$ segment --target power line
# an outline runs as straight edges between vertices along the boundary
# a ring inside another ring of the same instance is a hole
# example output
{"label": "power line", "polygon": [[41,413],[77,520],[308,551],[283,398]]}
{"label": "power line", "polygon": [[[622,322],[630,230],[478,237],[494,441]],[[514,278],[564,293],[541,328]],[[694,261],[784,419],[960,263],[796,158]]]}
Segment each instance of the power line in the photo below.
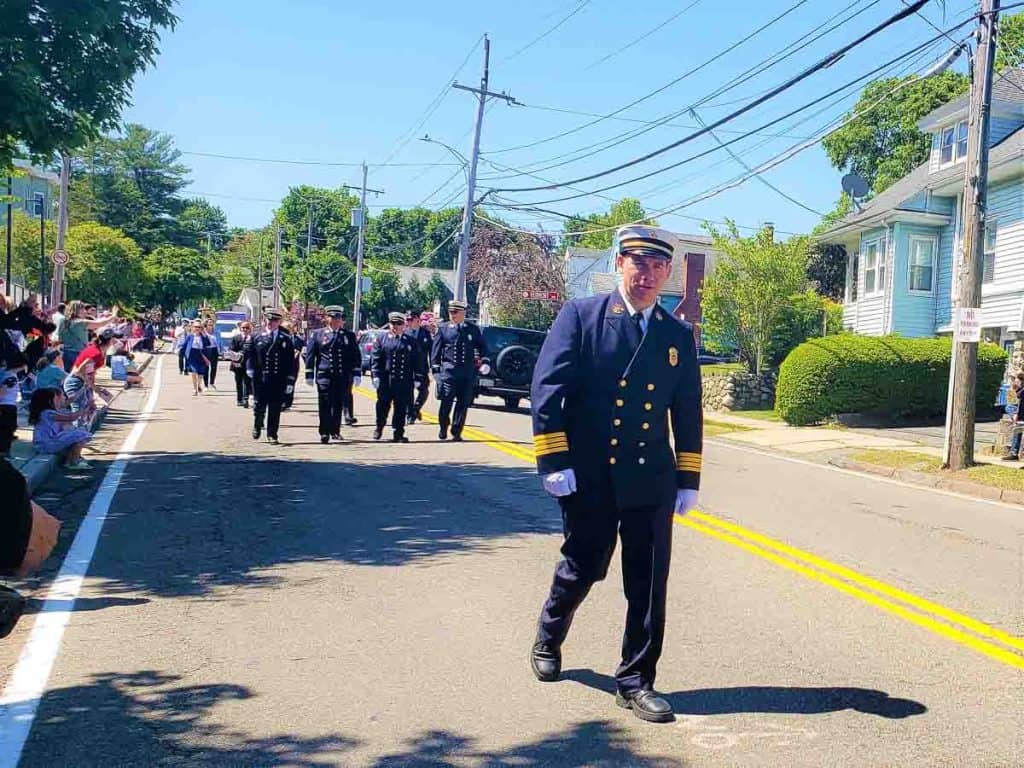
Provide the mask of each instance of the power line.
{"label": "power line", "polygon": [[[362,167],[362,162],[344,162],[285,159],[232,155],[206,152],[179,150],[180,154],[210,158],[259,163],[296,165],[307,166],[340,167]],[[366,164],[370,167],[383,167],[394,168],[407,167],[412,168],[446,166],[455,165],[452,163],[440,162],[438,163],[390,163]]]}
{"label": "power line", "polygon": [[703,0],[693,0],[679,11],[673,14],[662,22],[623,46],[617,48],[603,57],[593,62],[585,68],[588,71],[617,56],[641,42],[657,32],[683,15]]}
{"label": "power line", "polygon": [[[809,0],[798,0],[795,4],[732,45],[666,84],[623,106],[611,113],[611,116],[620,114],[664,91],[705,68],[750,40],[805,4]],[[526,149],[553,141],[578,132],[603,121],[609,117],[602,117],[583,124],[567,131],[539,140],[527,144],[490,151],[490,155]]]}
{"label": "power line", "polygon": [[558,29],[585,8],[592,0],[580,0],[572,10],[544,32],[511,54],[507,56],[497,63],[499,66],[515,58],[547,37]]}
{"label": "power line", "polygon": [[[721,118],[706,128],[696,131],[681,139],[634,159],[605,170],[554,185],[517,188],[498,188],[494,192],[514,192],[541,191],[584,182],[609,175],[646,161],[687,143],[735,119],[789,89],[818,71],[832,65],[851,50],[882,31],[904,19],[930,0],[917,0],[912,6],[895,14],[859,37],[830,54],[757,99]],[[769,127],[796,113],[792,112],[762,127]],[[662,172],[666,169],[662,169],[647,175]],[[836,90],[826,96],[834,95]],[[904,58],[907,54],[896,59]]]}

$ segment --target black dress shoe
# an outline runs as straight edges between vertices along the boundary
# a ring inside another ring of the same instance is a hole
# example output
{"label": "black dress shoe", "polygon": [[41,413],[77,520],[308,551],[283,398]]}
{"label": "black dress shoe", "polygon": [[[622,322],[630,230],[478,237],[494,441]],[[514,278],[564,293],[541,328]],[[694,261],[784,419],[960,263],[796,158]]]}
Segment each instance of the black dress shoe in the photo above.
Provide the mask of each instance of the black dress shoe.
{"label": "black dress shoe", "polygon": [[380,440],[382,435],[382,429],[378,428],[374,430],[373,435],[373,439],[376,440]]}
{"label": "black dress shoe", "polygon": [[408,437],[401,435],[394,435],[391,442],[402,443],[408,443],[409,441]]}
{"label": "black dress shoe", "polygon": [[448,434],[447,436],[447,432],[444,428],[439,431],[439,439],[443,441],[447,440]]}
{"label": "black dress shoe", "polygon": [[274,436],[270,436],[272,437],[268,437],[268,443],[272,445],[279,445],[278,437]]}
{"label": "black dress shoe", "polygon": [[651,689],[643,689],[634,693],[625,694],[619,690],[616,694],[616,703],[621,707],[633,710],[636,717],[645,721],[659,723],[671,722],[675,719],[671,704],[663,697]]}
{"label": "black dress shoe", "polygon": [[536,678],[542,682],[553,682],[559,679],[561,667],[561,655],[560,648],[545,642],[536,642],[531,649],[530,658],[531,668]]}
{"label": "black dress shoe", "polygon": [[331,435],[331,438],[336,441],[343,441],[343,436],[339,433],[335,433]]}
{"label": "black dress shoe", "polygon": [[358,420],[355,418],[346,418],[345,421],[346,425],[352,426],[358,423]]}
{"label": "black dress shoe", "polygon": [[257,440],[260,438],[261,434],[261,430],[259,429],[253,429],[252,432],[252,437]]}
{"label": "black dress shoe", "polygon": [[463,440],[461,434],[453,434],[452,437],[452,441],[455,442],[462,442]]}
{"label": "black dress shoe", "polygon": [[248,401],[245,401],[241,404],[243,408],[247,409],[250,407]]}
{"label": "black dress shoe", "polygon": [[320,440],[322,444],[326,444],[329,442],[330,438],[328,435],[320,435]]}

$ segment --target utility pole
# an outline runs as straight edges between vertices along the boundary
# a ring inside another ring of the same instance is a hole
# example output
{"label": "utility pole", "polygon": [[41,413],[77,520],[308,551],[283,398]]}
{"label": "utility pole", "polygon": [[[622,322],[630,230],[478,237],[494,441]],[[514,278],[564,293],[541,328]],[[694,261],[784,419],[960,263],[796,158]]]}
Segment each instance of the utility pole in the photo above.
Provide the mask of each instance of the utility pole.
{"label": "utility pole", "polygon": [[12,284],[12,250],[13,206],[12,202],[13,192],[13,177],[8,174],[7,181],[6,226],[6,260],[5,283],[5,294],[10,297],[13,291]]}
{"label": "utility pole", "polygon": [[954,471],[966,469],[974,464],[977,340],[963,341],[958,338],[959,316],[963,311],[980,308],[984,263],[984,242],[987,208],[990,120],[996,31],[1000,0],[980,0],[980,22],[977,34],[977,48],[973,62],[968,122],[968,140],[963,201],[963,255],[960,265],[958,300],[954,308],[954,334],[951,358],[951,390],[947,415],[947,441],[944,465]]}
{"label": "utility pole", "polygon": [[456,273],[455,299],[466,301],[466,276],[472,228],[477,169],[484,110],[488,98],[501,98],[509,104],[517,104],[516,100],[505,92],[495,93],[489,91],[489,57],[490,45],[489,38],[484,35],[484,64],[480,88],[474,88],[454,83],[451,87],[477,94],[478,100],[473,143],[468,174],[467,192]]}
{"label": "utility pole", "polygon": [[279,306],[280,302],[281,276],[280,262],[281,240],[281,228],[278,224],[275,229],[274,259],[273,276],[272,299],[272,304],[275,308]]}
{"label": "utility pole", "polygon": [[[256,271],[257,283],[256,288],[258,296],[257,301],[257,309],[261,311],[263,286],[263,268],[262,251],[264,240],[264,233],[261,229],[257,241],[257,262]],[[258,322],[261,318],[255,318]]]}
{"label": "utility pole", "polygon": [[42,197],[36,199],[39,206],[40,226],[40,247],[39,280],[39,300],[40,306],[45,305],[46,289],[45,267],[46,259],[45,236],[45,216],[47,204],[46,194],[42,192]]}
{"label": "utility pole", "polygon": [[360,326],[360,315],[362,291],[362,275],[365,241],[366,213],[367,176],[368,172],[365,161],[362,166],[362,181],[358,236],[357,255],[354,292],[352,330],[358,333]]}
{"label": "utility pole", "polygon": [[[56,243],[55,250],[64,252],[66,235],[68,224],[68,206],[71,159],[69,153],[63,153],[61,165],[59,199]],[[65,264],[55,262],[50,303],[54,309],[64,298],[64,280]]]}

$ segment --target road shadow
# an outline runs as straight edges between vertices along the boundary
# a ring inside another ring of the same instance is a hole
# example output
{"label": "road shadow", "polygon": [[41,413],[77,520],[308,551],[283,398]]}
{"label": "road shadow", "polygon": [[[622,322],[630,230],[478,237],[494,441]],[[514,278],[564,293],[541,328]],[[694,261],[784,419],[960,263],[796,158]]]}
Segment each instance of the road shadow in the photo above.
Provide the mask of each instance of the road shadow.
{"label": "road shadow", "polygon": [[153,671],[96,674],[84,684],[48,690],[44,695],[21,759],[20,768],[41,768],[62,765],[90,768],[94,766],[293,766],[299,768],[360,765],[376,768],[514,768],[687,768],[680,758],[639,755],[633,734],[618,723],[600,720],[579,723],[565,731],[499,750],[484,749],[475,737],[459,733],[457,729],[427,730],[405,740],[400,747],[376,759],[356,757],[354,750],[374,747],[365,737],[334,734],[312,737],[286,733],[267,735],[241,731],[213,722],[209,716],[214,709],[229,704],[234,709],[250,707],[264,714],[273,703],[272,698],[255,694],[250,688],[227,683],[184,685],[180,676]]}
{"label": "road shadow", "polygon": [[[69,610],[75,612],[91,612],[113,607],[128,607],[147,604],[151,602],[149,598],[131,598],[111,597],[89,598],[80,597],[73,600],[49,600],[52,610]],[[48,599],[33,598],[28,600],[25,611],[25,615],[39,613]]]}
{"label": "road shadow", "polygon": [[[853,687],[738,686],[726,688],[700,689],[670,693],[663,692],[677,715],[717,715],[750,713],[773,714],[821,714],[846,710],[851,710],[888,719],[901,719],[926,713],[927,706],[914,700],[890,697],[885,691]],[[614,677],[586,669],[577,669],[564,672],[564,678],[588,687],[611,694],[617,689]]]}
{"label": "road shadow", "polygon": [[[426,568],[454,556],[521,546],[520,536],[561,532],[558,508],[541,492],[532,467],[458,463],[421,464],[413,451],[407,463],[354,464],[347,460],[355,446],[318,444],[305,461],[207,453],[140,453],[129,462],[112,505],[88,574],[102,584],[102,594],[113,596],[204,597],[225,586],[277,586],[287,578],[274,569],[293,563],[327,562],[363,566],[408,566]],[[61,530],[62,542],[74,532]],[[97,461],[97,475],[106,467]]]}

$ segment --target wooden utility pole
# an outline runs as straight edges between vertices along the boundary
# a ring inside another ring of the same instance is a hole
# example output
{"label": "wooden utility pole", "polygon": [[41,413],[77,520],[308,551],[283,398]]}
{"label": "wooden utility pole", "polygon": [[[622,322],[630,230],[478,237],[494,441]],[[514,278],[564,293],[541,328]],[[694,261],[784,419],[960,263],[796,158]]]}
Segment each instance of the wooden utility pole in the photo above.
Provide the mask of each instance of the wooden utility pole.
{"label": "wooden utility pole", "polygon": [[966,469],[974,464],[976,378],[978,340],[964,341],[957,337],[960,316],[968,310],[980,308],[984,263],[984,242],[987,208],[990,118],[997,21],[1001,0],[980,0],[980,20],[973,63],[968,122],[968,140],[962,215],[963,254],[959,267],[959,289],[954,310],[954,335],[951,359],[951,393],[947,424],[948,436],[945,466],[954,471]]}
{"label": "wooden utility pole", "polygon": [[275,230],[274,257],[273,277],[272,298],[272,304],[274,308],[279,307],[280,303],[281,281],[281,266],[280,262],[281,250],[281,227],[277,226]]}
{"label": "wooden utility pole", "polygon": [[[64,251],[68,222],[69,185],[71,166],[71,156],[65,152],[61,159],[60,188],[56,242],[55,251]],[[65,267],[63,263],[55,263],[53,280],[51,286],[51,306],[55,307],[64,300]]]}

